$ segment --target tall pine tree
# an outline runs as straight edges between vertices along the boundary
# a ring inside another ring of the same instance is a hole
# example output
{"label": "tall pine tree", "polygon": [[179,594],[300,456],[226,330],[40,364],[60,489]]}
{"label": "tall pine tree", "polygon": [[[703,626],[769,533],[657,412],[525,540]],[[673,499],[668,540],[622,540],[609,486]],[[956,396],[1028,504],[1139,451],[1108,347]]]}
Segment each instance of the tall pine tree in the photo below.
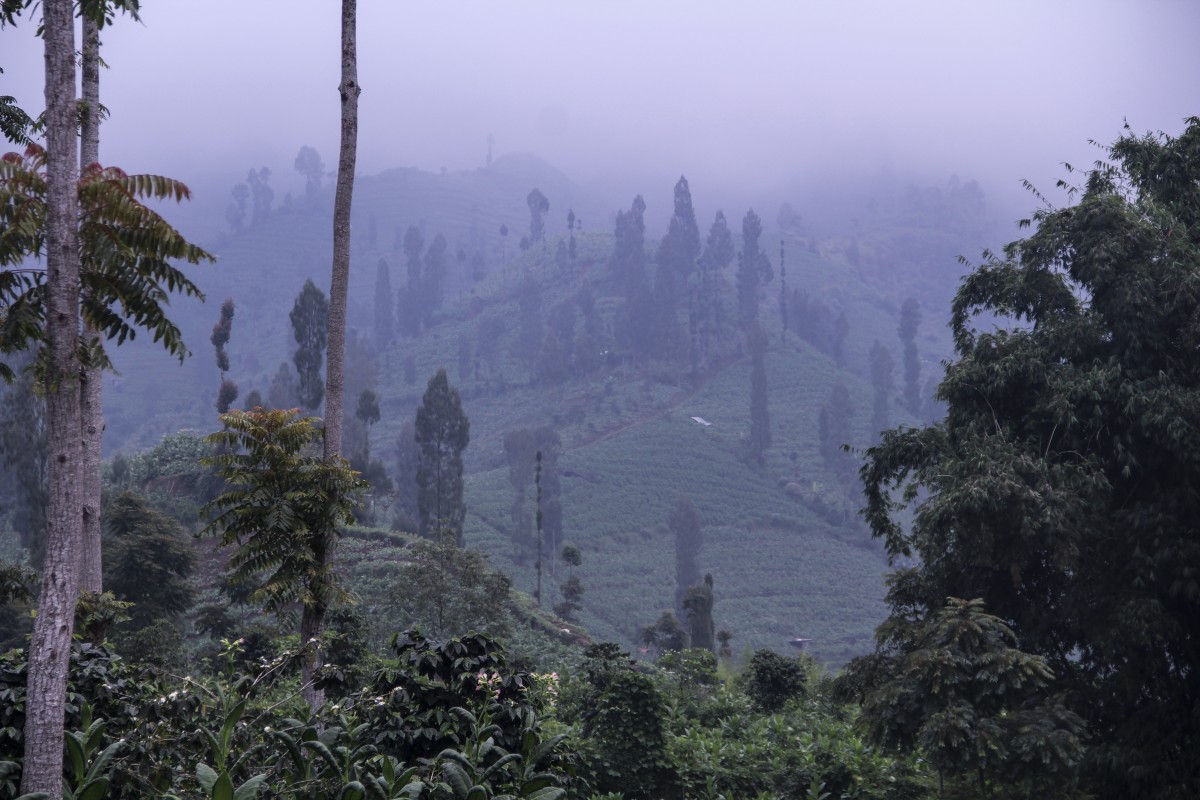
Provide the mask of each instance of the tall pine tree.
{"label": "tall pine tree", "polygon": [[463,453],[469,442],[469,422],[463,410],[458,391],[450,386],[445,369],[440,369],[429,381],[416,415],[414,434],[419,458],[417,473],[419,533],[426,538],[436,538],[440,529],[453,531],[459,546],[463,543],[463,525],[466,510],[463,494]]}

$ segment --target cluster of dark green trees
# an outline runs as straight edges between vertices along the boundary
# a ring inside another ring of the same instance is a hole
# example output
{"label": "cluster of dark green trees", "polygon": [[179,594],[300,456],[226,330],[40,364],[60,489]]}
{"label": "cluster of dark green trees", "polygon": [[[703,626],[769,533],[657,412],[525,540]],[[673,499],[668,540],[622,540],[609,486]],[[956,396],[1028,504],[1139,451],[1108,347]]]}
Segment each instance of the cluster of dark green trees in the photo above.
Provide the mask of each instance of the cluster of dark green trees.
{"label": "cluster of dark green trees", "polygon": [[[1070,175],[1078,201],[1067,207],[1038,210],[1030,236],[986,257],[966,278],[954,303],[952,324],[957,354],[937,392],[949,410],[944,421],[924,428],[891,430],[868,453],[863,471],[870,528],[904,566],[889,581],[890,618],[880,629],[877,653],[852,665],[848,675],[864,705],[865,721],[877,741],[925,749],[944,772],[976,775],[981,795],[993,784],[1064,796],[1186,798],[1200,794],[1200,769],[1194,755],[1200,743],[1200,653],[1200,544],[1195,527],[1200,511],[1200,267],[1200,119],[1192,118],[1181,136],[1126,134],[1107,150],[1108,160]],[[981,329],[972,323],[979,316],[999,322]]]}

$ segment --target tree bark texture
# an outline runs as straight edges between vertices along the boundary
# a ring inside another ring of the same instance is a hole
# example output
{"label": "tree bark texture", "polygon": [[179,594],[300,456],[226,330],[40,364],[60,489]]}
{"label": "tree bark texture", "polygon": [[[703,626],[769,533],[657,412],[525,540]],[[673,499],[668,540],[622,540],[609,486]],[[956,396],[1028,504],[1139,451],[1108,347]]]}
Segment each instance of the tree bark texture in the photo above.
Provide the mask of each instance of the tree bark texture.
{"label": "tree bark texture", "polygon": [[[341,81],[339,87],[341,107],[341,135],[333,221],[333,256],[328,319],[324,458],[330,460],[341,457],[344,395],[345,329],[350,259],[350,222],[357,144],[358,100],[361,90],[357,80],[356,32],[356,0],[343,0],[341,34]],[[324,692],[310,686],[313,673],[321,664],[318,651],[303,661],[304,696],[314,710],[324,703]],[[326,610],[322,607],[304,612],[312,630],[301,635],[319,638]],[[335,554],[335,539],[322,559],[322,566],[331,562]]]}
{"label": "tree bark texture", "polygon": [[77,163],[73,7],[71,0],[43,0],[47,158],[46,281],[46,384],[49,467],[48,537],[36,620],[29,650],[22,793],[44,792],[52,798],[62,798],[63,736],[66,681],[78,588],[78,550],[82,529],[82,502],[80,480],[82,457],[78,344],[79,304],[79,253],[77,243]]}
{"label": "tree bark texture", "polygon": [[[83,488],[83,519],[82,542],[80,550],[80,590],[98,593],[103,592],[101,531],[102,457],[102,436],[105,428],[102,397],[103,373],[98,367],[86,367],[82,372],[81,405],[84,456],[82,482]],[[80,168],[99,162],[100,101],[99,96],[100,68],[100,50],[99,27],[93,16],[85,13],[82,17],[83,47],[82,62],[82,95],[85,105],[80,135]],[[84,338],[90,342],[99,336],[98,332],[84,323]]]}

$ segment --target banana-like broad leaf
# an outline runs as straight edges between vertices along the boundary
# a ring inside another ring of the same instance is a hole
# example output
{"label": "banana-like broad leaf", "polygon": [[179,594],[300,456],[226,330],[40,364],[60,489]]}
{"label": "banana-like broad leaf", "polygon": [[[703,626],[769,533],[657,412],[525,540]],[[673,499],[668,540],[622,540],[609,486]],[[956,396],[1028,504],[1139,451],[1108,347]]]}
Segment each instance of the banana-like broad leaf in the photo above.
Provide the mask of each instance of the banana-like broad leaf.
{"label": "banana-like broad leaf", "polygon": [[102,777],[88,782],[79,793],[75,796],[75,800],[102,800],[106,795],[109,783],[109,777]]}
{"label": "banana-like broad leaf", "polygon": [[463,767],[454,761],[445,761],[442,766],[442,772],[447,782],[449,783],[455,797],[462,798],[466,798],[471,787],[471,783],[468,778],[467,774]]}
{"label": "banana-like broad leaf", "polygon": [[480,777],[478,783],[486,783],[495,774],[510,764],[521,759],[520,754],[510,753],[503,756],[485,770]]}
{"label": "banana-like broad leaf", "polygon": [[233,795],[233,800],[254,800],[263,784],[266,780],[268,774],[264,773],[252,777],[239,786]]}
{"label": "banana-like broad leaf", "polygon": [[233,800],[234,796],[234,787],[228,773],[223,771],[217,778],[212,788],[211,800]]}
{"label": "banana-like broad leaf", "polygon": [[211,797],[213,789],[218,777],[216,771],[204,763],[198,763],[196,769],[196,775],[197,779],[205,793]]}
{"label": "banana-like broad leaf", "polygon": [[524,800],[561,800],[566,794],[565,788],[557,787],[547,787],[525,796]]}
{"label": "banana-like broad leaf", "polygon": [[352,781],[344,785],[337,796],[337,800],[363,800],[366,794],[366,790],[363,784],[358,781]]}

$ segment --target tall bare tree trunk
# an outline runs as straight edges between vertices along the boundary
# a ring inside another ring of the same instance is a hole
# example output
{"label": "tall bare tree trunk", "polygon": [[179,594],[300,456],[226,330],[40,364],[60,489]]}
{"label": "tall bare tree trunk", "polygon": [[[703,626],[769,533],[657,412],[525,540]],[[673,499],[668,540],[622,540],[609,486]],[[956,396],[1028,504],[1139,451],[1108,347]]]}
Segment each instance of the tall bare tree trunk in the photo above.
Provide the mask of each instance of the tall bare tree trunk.
{"label": "tall bare tree trunk", "polygon": [[[101,539],[102,439],[105,426],[102,396],[103,374],[99,368],[87,367],[82,372],[81,406],[84,455],[82,482],[83,490],[83,519],[82,542],[80,552],[80,590],[98,593],[103,592]],[[93,15],[82,14],[83,47],[82,62],[82,94],[85,105],[80,134],[80,167],[99,162],[100,103],[99,98],[100,58],[99,27]],[[85,322],[84,337],[89,342],[99,337],[99,333]]]}
{"label": "tall bare tree trunk", "polygon": [[62,798],[63,737],[66,682],[79,580],[77,551],[82,531],[82,503],[80,477],[83,454],[80,411],[78,341],[79,262],[77,240],[77,177],[73,0],[43,0],[47,152],[46,287],[46,383],[49,466],[48,536],[37,614],[29,650],[22,793],[44,792],[52,798]]}
{"label": "tall bare tree trunk", "polygon": [[[358,98],[361,92],[357,79],[356,28],[356,0],[343,0],[341,34],[341,81],[339,87],[341,106],[341,136],[333,222],[333,257],[328,319],[324,456],[328,461],[341,456],[343,423],[345,333],[350,257],[350,223],[357,140]],[[305,607],[300,625],[304,643],[320,636],[327,610],[324,603],[319,600]],[[320,654],[314,650],[303,664],[304,697],[314,710],[324,703],[324,692],[311,686],[313,673],[320,664]],[[327,551],[317,554],[322,574],[335,555],[337,537],[330,537]]]}

